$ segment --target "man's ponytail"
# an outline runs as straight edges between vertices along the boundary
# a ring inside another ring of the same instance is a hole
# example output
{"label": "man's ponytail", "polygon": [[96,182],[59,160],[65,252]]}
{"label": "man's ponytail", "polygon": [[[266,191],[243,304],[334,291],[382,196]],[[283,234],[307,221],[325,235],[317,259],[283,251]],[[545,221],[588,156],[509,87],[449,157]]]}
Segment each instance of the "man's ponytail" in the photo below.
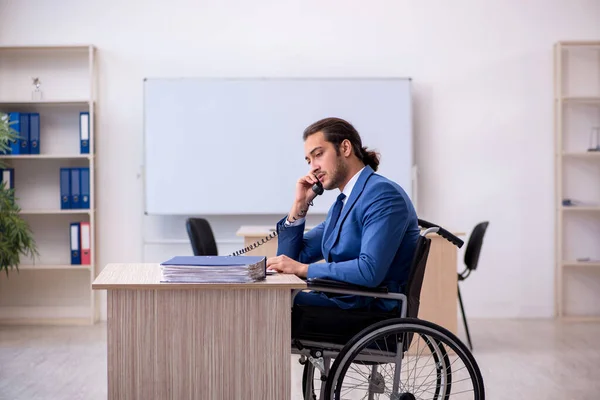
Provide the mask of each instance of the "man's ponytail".
{"label": "man's ponytail", "polygon": [[361,158],[365,165],[369,165],[374,171],[377,171],[379,163],[380,163],[380,154],[374,151],[368,150],[367,146],[361,148],[361,153],[362,157]]}

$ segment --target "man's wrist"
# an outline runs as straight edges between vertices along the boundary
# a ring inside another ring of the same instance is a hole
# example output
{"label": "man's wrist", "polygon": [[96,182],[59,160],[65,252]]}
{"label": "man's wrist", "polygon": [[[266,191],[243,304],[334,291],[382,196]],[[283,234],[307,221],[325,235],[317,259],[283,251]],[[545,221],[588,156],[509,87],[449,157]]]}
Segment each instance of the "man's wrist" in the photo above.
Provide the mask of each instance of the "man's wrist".
{"label": "man's wrist", "polygon": [[300,264],[296,273],[297,276],[304,278],[306,278],[308,274],[308,270],[309,266],[308,264]]}

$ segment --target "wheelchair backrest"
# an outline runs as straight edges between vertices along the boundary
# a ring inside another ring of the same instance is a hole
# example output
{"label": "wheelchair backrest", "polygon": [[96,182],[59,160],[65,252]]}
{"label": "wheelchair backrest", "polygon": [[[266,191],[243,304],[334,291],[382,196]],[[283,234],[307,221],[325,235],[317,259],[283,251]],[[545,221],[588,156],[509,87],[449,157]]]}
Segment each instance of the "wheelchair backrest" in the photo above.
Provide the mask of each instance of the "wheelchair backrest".
{"label": "wheelchair backrest", "polygon": [[420,302],[420,295],[426,266],[431,243],[431,239],[424,236],[420,235],[417,242],[412,262],[408,281],[405,292],[408,300],[407,311],[407,317],[417,318]]}

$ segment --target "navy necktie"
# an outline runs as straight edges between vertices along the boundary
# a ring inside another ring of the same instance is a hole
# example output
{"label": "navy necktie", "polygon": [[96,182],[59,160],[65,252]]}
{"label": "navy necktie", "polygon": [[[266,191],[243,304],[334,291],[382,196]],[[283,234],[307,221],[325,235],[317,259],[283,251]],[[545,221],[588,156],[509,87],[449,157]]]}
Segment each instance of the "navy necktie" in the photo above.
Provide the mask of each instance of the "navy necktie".
{"label": "navy necktie", "polygon": [[333,230],[340,216],[343,205],[343,199],[347,196],[343,193],[341,193],[337,198],[337,200],[335,204],[332,212],[331,219],[328,226],[327,231],[325,234],[324,238],[326,241]]}

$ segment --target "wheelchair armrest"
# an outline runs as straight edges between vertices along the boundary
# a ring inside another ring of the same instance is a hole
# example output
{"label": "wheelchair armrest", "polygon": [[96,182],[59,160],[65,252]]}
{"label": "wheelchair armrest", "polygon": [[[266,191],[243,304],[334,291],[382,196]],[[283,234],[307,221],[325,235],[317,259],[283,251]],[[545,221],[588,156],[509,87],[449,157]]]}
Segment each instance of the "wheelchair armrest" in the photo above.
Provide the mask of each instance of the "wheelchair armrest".
{"label": "wheelchair armrest", "polygon": [[319,287],[321,289],[331,288],[332,289],[340,289],[347,290],[355,292],[374,293],[380,293],[385,294],[389,293],[387,287],[383,286],[373,288],[357,285],[347,283],[328,279],[316,278],[310,278],[306,280],[307,284],[307,288],[315,287]]}

